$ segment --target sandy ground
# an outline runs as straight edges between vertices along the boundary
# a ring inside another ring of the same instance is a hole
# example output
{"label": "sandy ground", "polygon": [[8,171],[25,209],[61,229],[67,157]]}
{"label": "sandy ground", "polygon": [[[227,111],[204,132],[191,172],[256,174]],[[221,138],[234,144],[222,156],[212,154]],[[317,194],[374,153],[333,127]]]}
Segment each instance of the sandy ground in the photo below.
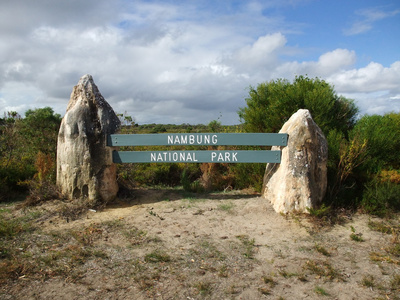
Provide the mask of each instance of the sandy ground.
{"label": "sandy ground", "polygon": [[[188,196],[169,190],[138,190],[134,199],[112,205],[100,211],[88,211],[74,221],[57,214],[44,214],[36,222],[39,229],[31,234],[30,243],[21,248],[41,264],[38,272],[47,275],[19,274],[19,278],[3,283],[0,292],[0,299],[321,299],[398,299],[400,291],[396,281],[400,278],[399,257],[391,255],[389,250],[397,236],[370,229],[371,222],[382,223],[387,221],[360,214],[344,217],[340,225],[319,227],[301,215],[287,216],[276,213],[268,202],[256,195],[237,193],[207,195],[207,199]],[[92,253],[77,263],[70,257],[62,257],[61,252],[79,246],[81,251],[89,249]],[[38,208],[48,212],[54,211],[59,202],[45,204]],[[350,234],[358,236],[362,241],[351,239]],[[398,226],[398,218],[389,222]]]}

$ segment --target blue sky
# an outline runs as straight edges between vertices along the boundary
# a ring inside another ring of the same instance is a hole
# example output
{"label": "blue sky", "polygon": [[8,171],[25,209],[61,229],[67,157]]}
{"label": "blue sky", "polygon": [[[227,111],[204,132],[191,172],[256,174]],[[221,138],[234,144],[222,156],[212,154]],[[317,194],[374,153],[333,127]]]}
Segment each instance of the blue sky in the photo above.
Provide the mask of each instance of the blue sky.
{"label": "blue sky", "polygon": [[3,0],[0,4],[0,112],[16,111],[23,115],[27,109],[51,106],[57,113],[64,114],[73,87],[84,74],[91,74],[103,95],[117,113],[128,113],[140,124],[149,123],[207,123],[219,117],[222,124],[239,124],[237,110],[245,105],[248,87],[279,78],[291,80],[298,75],[321,78],[333,85],[337,93],[355,101],[362,114],[383,114],[391,111],[400,112],[400,1],[344,0],[330,1],[320,0],[200,1],[64,0]]}

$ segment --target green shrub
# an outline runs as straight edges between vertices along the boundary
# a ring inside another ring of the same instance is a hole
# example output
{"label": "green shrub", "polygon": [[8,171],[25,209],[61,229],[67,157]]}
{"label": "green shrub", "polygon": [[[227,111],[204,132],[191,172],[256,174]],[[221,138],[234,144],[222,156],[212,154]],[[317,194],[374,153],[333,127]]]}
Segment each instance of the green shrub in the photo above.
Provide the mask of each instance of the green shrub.
{"label": "green shrub", "polygon": [[187,167],[182,171],[181,178],[181,183],[184,190],[188,192],[192,192],[199,193],[204,192],[204,188],[203,187],[198,179],[198,170],[194,172],[192,171]]}
{"label": "green shrub", "polygon": [[366,185],[361,204],[363,209],[368,213],[382,217],[390,215],[394,211],[400,211],[400,184],[395,183],[388,181],[383,182],[377,179],[373,179],[370,183]]}
{"label": "green shrub", "polygon": [[167,131],[166,127],[164,125],[160,124],[156,125],[150,132],[151,133],[162,133]]}
{"label": "green shrub", "polygon": [[32,225],[29,221],[27,217],[11,218],[6,217],[4,213],[0,211],[0,239],[9,239],[14,237],[21,233],[26,232],[33,230],[33,226]]}
{"label": "green shrub", "polygon": [[340,206],[355,207],[359,204],[359,200],[363,187],[363,180],[364,182],[363,174],[359,172],[359,168],[363,165],[368,158],[368,154],[367,150],[368,144],[367,139],[361,137],[357,135],[352,135],[347,139],[341,131],[333,130],[329,132],[327,137],[329,154],[327,166],[328,170],[328,180],[327,193],[325,201],[328,205]]}
{"label": "green shrub", "polygon": [[265,173],[266,164],[258,163],[238,163],[236,164],[231,164],[229,167],[234,179],[233,182],[233,186],[235,189],[239,189],[252,188],[260,193],[262,189],[264,173]]}
{"label": "green shrub", "polygon": [[25,160],[15,161],[14,160],[6,166],[0,166],[0,201],[8,201],[12,200],[13,196],[19,193],[26,193],[27,187],[20,184],[20,183],[33,177],[36,172],[33,164]]}
{"label": "green shrub", "polygon": [[60,115],[54,113],[53,109],[47,107],[33,110],[27,110],[25,118],[21,118],[17,113],[10,113],[9,118],[0,120],[0,201],[6,201],[11,199],[15,194],[26,191],[26,185],[19,184],[28,180],[32,180],[34,175],[42,176],[35,163],[38,153],[45,153],[54,163],[56,158],[57,138],[61,119]]}
{"label": "green shrub", "polygon": [[359,119],[351,133],[352,136],[358,136],[362,139],[366,139],[368,144],[367,150],[368,160],[363,164],[362,169],[364,172],[368,172],[374,174],[378,173],[382,169],[400,169],[400,135],[398,134],[400,131],[400,113],[390,113],[382,116],[380,115],[366,115]]}
{"label": "green shrub", "polygon": [[249,96],[245,99],[247,106],[239,109],[238,113],[240,118],[243,122],[244,127],[247,132],[275,132],[279,131],[283,124],[299,109],[308,109],[316,122],[326,135],[330,130],[336,129],[346,134],[349,129],[354,125],[355,120],[358,110],[353,101],[337,95],[332,86],[323,80],[316,78],[312,79],[304,76],[298,76],[291,82],[284,79],[279,79],[259,84],[256,88],[252,87],[249,88]]}

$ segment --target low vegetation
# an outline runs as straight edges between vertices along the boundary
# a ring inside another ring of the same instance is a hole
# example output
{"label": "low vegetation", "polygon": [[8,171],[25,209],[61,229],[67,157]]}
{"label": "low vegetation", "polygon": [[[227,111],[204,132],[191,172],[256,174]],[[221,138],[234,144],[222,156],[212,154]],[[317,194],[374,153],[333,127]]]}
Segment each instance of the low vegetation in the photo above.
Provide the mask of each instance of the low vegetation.
{"label": "low vegetation", "polygon": [[[120,133],[160,133],[164,132],[177,133],[220,132],[276,132],[291,115],[300,108],[308,108],[316,122],[323,130],[328,140],[329,150],[328,175],[328,191],[322,207],[309,213],[319,218],[332,219],[339,209],[361,209],[367,213],[378,216],[387,217],[400,210],[400,138],[397,134],[400,130],[400,114],[395,112],[382,115],[357,116],[358,110],[353,101],[337,95],[331,86],[323,80],[299,76],[292,82],[285,80],[276,80],[260,84],[255,88],[251,87],[246,102],[247,106],[240,109],[238,113],[242,121],[242,125],[224,126],[217,120],[210,121],[208,125],[174,124],[135,124],[132,117],[119,113],[123,126]],[[8,112],[0,121],[0,201],[11,201],[22,195],[26,198],[26,205],[35,205],[48,200],[62,197],[55,186],[55,174],[57,137],[61,116],[55,113],[51,107],[26,111],[24,119],[16,112]],[[264,164],[194,164],[171,163],[167,164],[124,164],[118,166],[118,178],[121,189],[121,197],[128,195],[133,188],[148,186],[165,186],[174,187],[181,186],[188,192],[200,193],[206,191],[224,191],[234,189],[246,189],[261,190],[264,168]],[[146,150],[159,150],[160,147],[141,147]]]}
{"label": "low vegetation", "polygon": [[[130,210],[125,214],[122,207],[118,206],[105,212],[86,211],[79,216],[66,218],[65,210],[59,201],[49,201],[39,206],[20,209],[17,204],[0,204],[0,284],[0,297],[18,296],[21,290],[31,296],[30,288],[38,292],[48,289],[58,289],[59,284],[85,290],[88,298],[104,297],[145,299],[155,298],[161,293],[167,299],[175,297],[195,299],[249,297],[256,299],[265,296],[281,299],[303,296],[340,297],[344,291],[356,291],[364,297],[374,299],[396,299],[395,295],[400,291],[400,278],[398,274],[400,251],[398,236],[399,226],[398,218],[389,219],[357,217],[358,221],[349,221],[344,225],[336,225],[334,232],[327,227],[315,231],[314,225],[307,219],[297,220],[283,217],[273,212],[262,212],[266,219],[259,218],[249,219],[250,215],[260,213],[254,208],[253,214],[248,213],[250,203],[256,199],[236,199],[228,194],[217,194],[222,200],[208,200],[199,196],[186,198],[183,190],[170,190],[168,197],[175,200],[168,200],[145,203],[146,195],[133,202],[121,204]],[[356,234],[363,233],[364,242],[360,243],[349,238],[349,232]],[[275,228],[270,231],[271,221]]]}
{"label": "low vegetation", "polygon": [[[27,278],[43,282],[50,278],[62,278],[69,282],[81,282],[88,272],[88,266],[103,270],[118,269],[117,278],[134,278],[140,290],[150,297],[156,297],[156,286],[169,278],[182,282],[191,295],[207,298],[217,290],[215,279],[230,278],[238,269],[253,270],[261,262],[256,258],[267,245],[258,245],[252,234],[238,234],[227,243],[201,236],[181,257],[158,236],[150,235],[144,230],[118,219],[111,221],[90,224],[64,232],[58,230],[44,231],[41,225],[45,219],[56,217],[69,224],[86,216],[91,205],[80,199],[65,201],[55,185],[57,135],[62,118],[49,107],[26,111],[24,118],[16,112],[8,112],[0,121],[0,253],[0,283],[18,282]],[[306,231],[312,236],[321,229],[338,223],[346,225],[345,237],[352,247],[367,248],[370,242],[365,228],[348,227],[346,223],[355,212],[367,213],[371,218],[367,230],[380,234],[391,241],[381,246],[369,249],[366,257],[385,273],[386,269],[400,264],[399,222],[400,198],[400,112],[393,112],[382,115],[358,115],[358,110],[353,101],[337,95],[331,86],[323,80],[299,76],[292,82],[285,80],[274,80],[250,88],[245,107],[239,109],[240,125],[224,126],[216,119],[205,125],[135,124],[130,116],[120,115],[124,122],[120,133],[166,133],[231,132],[277,132],[288,118],[300,108],[308,108],[327,138],[329,147],[328,176],[328,191],[321,207],[310,210],[308,220],[314,226]],[[265,164],[193,164],[172,163],[168,164],[124,164],[118,166],[118,179],[120,187],[119,201],[129,201],[139,188],[159,188],[178,189],[180,194],[186,196],[180,202],[180,209],[195,210],[192,216],[203,216],[207,211],[203,209],[204,201],[199,195],[211,192],[227,193],[244,189],[256,193],[261,191]],[[297,269],[280,266],[268,267],[259,278],[258,295],[279,295],[280,278],[288,282],[295,280],[306,283],[311,277],[320,279],[309,289],[317,295],[330,297],[333,293],[327,286],[332,282],[345,282],[347,277],[337,265],[332,262],[338,250],[324,240],[313,240],[305,249],[317,257],[301,260]],[[382,281],[376,273],[365,273],[357,282],[365,288],[378,289],[382,298],[394,299],[400,288],[400,276],[396,273],[390,274],[390,280]],[[214,211],[223,214],[220,219],[237,217],[237,203],[231,200],[216,204]],[[237,282],[223,287],[228,298],[245,288]],[[160,222],[165,222],[165,215],[149,207],[145,215]],[[123,245],[104,244],[111,234],[115,234]],[[282,249],[274,249],[276,256],[269,261],[285,257]],[[58,208],[50,212],[43,208],[55,202]],[[301,216],[293,216],[292,222],[302,224]],[[184,281],[195,274],[203,276],[196,280]],[[142,150],[160,150],[156,147],[142,147]],[[123,260],[116,254],[123,251]],[[130,267],[122,266],[128,262]]]}

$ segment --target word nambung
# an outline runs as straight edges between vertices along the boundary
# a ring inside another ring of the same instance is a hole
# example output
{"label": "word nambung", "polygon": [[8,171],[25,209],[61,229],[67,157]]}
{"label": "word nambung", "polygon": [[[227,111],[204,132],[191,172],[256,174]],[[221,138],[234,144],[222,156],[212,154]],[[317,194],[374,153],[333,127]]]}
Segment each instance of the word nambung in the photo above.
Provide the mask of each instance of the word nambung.
{"label": "word nambung", "polygon": [[217,145],[218,141],[218,136],[215,134],[212,135],[208,134],[198,134],[196,135],[191,134],[187,135],[168,135],[167,137],[168,145]]}

